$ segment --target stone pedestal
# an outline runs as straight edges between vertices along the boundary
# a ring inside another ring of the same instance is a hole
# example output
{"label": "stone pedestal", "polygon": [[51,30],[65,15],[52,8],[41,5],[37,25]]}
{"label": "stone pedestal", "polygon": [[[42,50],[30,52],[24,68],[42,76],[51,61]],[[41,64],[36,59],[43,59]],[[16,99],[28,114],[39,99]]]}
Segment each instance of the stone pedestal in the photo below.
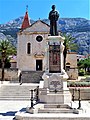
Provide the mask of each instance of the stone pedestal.
{"label": "stone pedestal", "polygon": [[39,98],[40,96],[40,102],[44,102],[50,104],[48,103],[53,104],[64,104],[68,103],[67,104],[71,102],[71,95],[68,88],[67,87],[67,82],[68,76],[64,69],[63,68],[63,55],[64,45],[63,47],[64,38],[60,36],[50,36],[46,39],[48,44],[46,46],[47,62],[46,67],[47,65],[46,69],[47,68],[45,72],[42,77],[44,80],[44,85],[42,89],[40,89],[40,93]]}
{"label": "stone pedestal", "polygon": [[44,102],[48,104],[69,104],[71,101],[71,93],[70,93],[68,88],[67,87],[67,83],[66,79],[68,78],[67,74],[65,72],[63,75],[59,73],[44,73],[42,77],[43,77],[44,81],[44,85],[42,89],[40,89],[40,93],[39,98],[40,98],[40,102]]}

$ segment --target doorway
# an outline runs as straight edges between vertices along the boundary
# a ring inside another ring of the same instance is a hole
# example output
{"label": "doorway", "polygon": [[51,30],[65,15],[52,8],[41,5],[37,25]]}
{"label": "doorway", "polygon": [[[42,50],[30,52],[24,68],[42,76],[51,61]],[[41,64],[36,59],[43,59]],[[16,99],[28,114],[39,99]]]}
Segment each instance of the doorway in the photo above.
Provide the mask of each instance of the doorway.
{"label": "doorway", "polygon": [[36,60],[36,71],[42,71],[42,60]]}

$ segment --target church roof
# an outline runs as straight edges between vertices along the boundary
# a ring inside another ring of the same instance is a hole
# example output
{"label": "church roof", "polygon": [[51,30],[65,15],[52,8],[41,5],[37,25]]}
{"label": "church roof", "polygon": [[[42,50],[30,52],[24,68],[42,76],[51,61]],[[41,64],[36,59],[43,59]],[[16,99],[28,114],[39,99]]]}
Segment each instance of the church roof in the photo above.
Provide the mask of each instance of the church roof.
{"label": "church roof", "polygon": [[28,11],[26,11],[23,22],[21,28],[22,29],[28,28],[30,26],[28,14]]}
{"label": "church roof", "polygon": [[49,32],[50,30],[50,26],[41,20],[38,20],[36,21],[32,24],[28,26],[28,27],[24,29],[20,29],[20,33],[23,32],[29,32],[33,33],[38,32]]}
{"label": "church roof", "polygon": [[38,20],[36,21],[32,24],[30,25],[32,26],[38,22],[40,22],[48,26],[49,27],[51,26],[41,20]]}

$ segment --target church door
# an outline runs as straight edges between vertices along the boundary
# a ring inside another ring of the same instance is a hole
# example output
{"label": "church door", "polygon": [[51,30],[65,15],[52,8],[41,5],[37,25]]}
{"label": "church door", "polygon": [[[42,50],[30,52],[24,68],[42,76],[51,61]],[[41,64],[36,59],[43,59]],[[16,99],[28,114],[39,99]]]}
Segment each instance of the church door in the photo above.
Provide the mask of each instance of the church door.
{"label": "church door", "polygon": [[60,72],[61,70],[60,57],[60,45],[50,45],[49,48],[49,72]]}
{"label": "church door", "polygon": [[42,71],[42,60],[36,60],[36,71]]}

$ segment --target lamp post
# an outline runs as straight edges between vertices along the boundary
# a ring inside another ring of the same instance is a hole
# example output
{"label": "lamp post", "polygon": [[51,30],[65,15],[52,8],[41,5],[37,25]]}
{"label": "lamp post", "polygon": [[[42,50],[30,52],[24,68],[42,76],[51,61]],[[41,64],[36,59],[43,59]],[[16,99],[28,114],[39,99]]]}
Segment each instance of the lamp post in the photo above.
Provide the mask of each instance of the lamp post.
{"label": "lamp post", "polygon": [[33,90],[31,90],[31,108],[33,108]]}
{"label": "lamp post", "polygon": [[36,104],[39,100],[39,86],[37,86],[36,91]]}
{"label": "lamp post", "polygon": [[78,89],[78,93],[79,97],[78,98],[79,104],[78,109],[81,109],[81,100],[80,89]]}
{"label": "lamp post", "polygon": [[3,49],[1,55],[2,53],[2,76],[1,80],[3,83],[4,79],[4,70],[5,62],[6,52],[6,48]]}
{"label": "lamp post", "polygon": [[74,89],[73,88],[72,100],[74,103],[74,97],[75,97],[74,93]]}

